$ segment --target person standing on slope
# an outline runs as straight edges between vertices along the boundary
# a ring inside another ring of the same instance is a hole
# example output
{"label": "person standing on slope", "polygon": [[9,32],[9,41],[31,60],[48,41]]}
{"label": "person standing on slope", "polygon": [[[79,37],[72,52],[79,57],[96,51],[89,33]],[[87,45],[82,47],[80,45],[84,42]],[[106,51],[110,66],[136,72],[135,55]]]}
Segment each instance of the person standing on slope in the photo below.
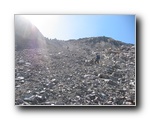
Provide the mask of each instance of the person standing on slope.
{"label": "person standing on slope", "polygon": [[100,56],[97,52],[96,55],[95,64],[98,63],[99,65],[100,60]]}

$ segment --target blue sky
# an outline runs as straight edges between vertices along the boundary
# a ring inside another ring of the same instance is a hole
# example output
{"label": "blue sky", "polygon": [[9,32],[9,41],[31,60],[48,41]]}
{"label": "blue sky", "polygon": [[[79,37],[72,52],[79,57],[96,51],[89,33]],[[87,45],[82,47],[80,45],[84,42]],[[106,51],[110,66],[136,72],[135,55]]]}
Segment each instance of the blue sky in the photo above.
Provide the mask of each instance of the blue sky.
{"label": "blue sky", "polygon": [[60,40],[77,39],[79,38],[90,37],[105,36],[110,37],[114,39],[128,43],[135,43],[135,15],[29,15],[25,17],[30,20],[42,33],[45,37],[52,38],[56,38]]}

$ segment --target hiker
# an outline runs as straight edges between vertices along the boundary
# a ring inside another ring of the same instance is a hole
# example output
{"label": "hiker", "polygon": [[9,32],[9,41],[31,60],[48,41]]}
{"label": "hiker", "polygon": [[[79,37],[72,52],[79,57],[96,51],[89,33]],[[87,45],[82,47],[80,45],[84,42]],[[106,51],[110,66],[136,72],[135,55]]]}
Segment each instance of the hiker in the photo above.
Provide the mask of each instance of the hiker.
{"label": "hiker", "polygon": [[98,63],[99,65],[100,60],[100,56],[97,52],[96,55],[95,64]]}

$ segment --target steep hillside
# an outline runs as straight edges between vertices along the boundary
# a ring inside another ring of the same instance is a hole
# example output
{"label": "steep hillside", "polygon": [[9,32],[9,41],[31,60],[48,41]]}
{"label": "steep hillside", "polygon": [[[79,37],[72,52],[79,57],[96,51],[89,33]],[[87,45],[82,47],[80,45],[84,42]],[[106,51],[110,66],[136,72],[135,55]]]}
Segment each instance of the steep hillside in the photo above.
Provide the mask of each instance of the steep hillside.
{"label": "steep hillside", "polygon": [[[131,44],[126,44],[108,37],[92,37],[90,38],[84,38],[76,40],[63,41],[55,40],[46,40],[47,48],[37,49],[25,49],[21,51],[16,51],[15,54],[15,104],[18,105],[136,105],[135,90],[135,46]],[[95,63],[96,53],[100,54],[100,63]]]}
{"label": "steep hillside", "polygon": [[46,43],[45,45],[45,39],[44,37],[38,29],[26,19],[18,15],[15,15],[15,49],[16,51],[25,49],[38,48],[45,47]]}

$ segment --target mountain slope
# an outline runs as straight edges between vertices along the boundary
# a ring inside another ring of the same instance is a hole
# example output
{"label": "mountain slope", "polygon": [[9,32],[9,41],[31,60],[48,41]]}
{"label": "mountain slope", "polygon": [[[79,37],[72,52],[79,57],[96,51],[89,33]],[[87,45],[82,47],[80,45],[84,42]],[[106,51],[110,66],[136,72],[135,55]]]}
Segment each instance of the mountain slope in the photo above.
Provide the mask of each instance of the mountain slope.
{"label": "mountain slope", "polygon": [[[55,40],[46,40],[47,47],[43,49],[25,49],[21,51],[16,51],[15,58],[15,104],[18,105],[136,105],[135,90],[135,46],[131,44],[122,43],[122,42],[114,40],[108,37],[93,37],[89,38],[85,38],[76,40],[63,41]],[[99,53],[101,57],[99,64],[96,64],[92,61],[96,58],[96,53]]]}
{"label": "mountain slope", "polygon": [[45,44],[45,39],[44,37],[38,29],[26,19],[18,15],[15,15],[15,50],[20,50],[27,49],[36,48],[45,47],[46,43]]}

